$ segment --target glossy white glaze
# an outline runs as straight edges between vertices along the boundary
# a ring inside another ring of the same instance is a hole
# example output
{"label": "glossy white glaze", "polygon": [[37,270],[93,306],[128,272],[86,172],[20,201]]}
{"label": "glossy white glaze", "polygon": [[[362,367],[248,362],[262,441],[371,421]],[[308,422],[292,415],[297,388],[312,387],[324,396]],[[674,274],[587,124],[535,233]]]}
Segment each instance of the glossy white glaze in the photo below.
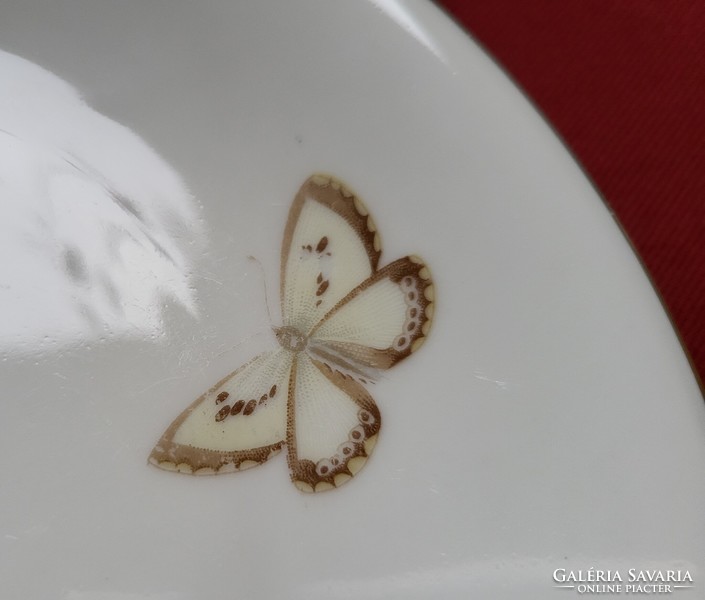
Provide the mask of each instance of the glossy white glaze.
{"label": "glossy white glaze", "polygon": [[89,108],[76,90],[56,76],[18,56],[0,50],[0,286],[0,348],[12,356],[35,354],[38,349],[51,354],[70,346],[112,341],[120,338],[162,334],[162,308],[166,301],[176,302],[193,314],[196,310],[195,292],[190,280],[192,257],[202,245],[202,232],[194,202],[178,176],[143,140],[126,128]]}
{"label": "glossy white glaze", "polygon": [[[642,269],[602,202],[557,138],[495,64],[433,6],[422,2],[216,2],[124,3],[90,0],[6,0],[0,8],[0,41],[18,86],[33,77],[38,87],[0,99],[6,127],[34,128],[20,152],[1,141],[0,187],[3,214],[0,269],[22,292],[0,281],[1,396],[0,409],[0,596],[10,599],[122,600],[418,598],[544,598],[574,592],[552,589],[554,569],[690,569],[699,594],[705,589],[705,405],[676,338]],[[373,389],[386,425],[373,458],[356,480],[338,490],[311,498],[290,486],[282,460],[229,476],[200,479],[166,474],[145,464],[153,442],[175,414],[220,378],[262,349],[274,347],[257,272],[245,257],[253,253],[264,265],[271,297],[276,298],[284,214],[302,180],[322,170],[344,179],[371,207],[383,236],[383,262],[416,251],[432,266],[438,299],[433,330],[422,352],[399,366]],[[113,209],[105,178],[140,204],[150,217],[140,224]],[[118,279],[123,315],[100,302],[101,277]],[[134,254],[118,261],[103,235],[105,223],[121,233]],[[74,178],[55,195],[33,193],[48,167],[61,180]],[[93,175],[79,177],[60,160],[73,146]],[[180,254],[170,267],[145,240],[150,236]],[[24,222],[51,216],[58,225],[43,237]],[[84,250],[85,280],[76,261],[59,251],[68,246]],[[88,324],[71,303],[94,305],[95,319]],[[97,343],[101,327],[120,333]],[[78,197],[93,209],[68,210]],[[76,89],[95,112],[77,102]]]}

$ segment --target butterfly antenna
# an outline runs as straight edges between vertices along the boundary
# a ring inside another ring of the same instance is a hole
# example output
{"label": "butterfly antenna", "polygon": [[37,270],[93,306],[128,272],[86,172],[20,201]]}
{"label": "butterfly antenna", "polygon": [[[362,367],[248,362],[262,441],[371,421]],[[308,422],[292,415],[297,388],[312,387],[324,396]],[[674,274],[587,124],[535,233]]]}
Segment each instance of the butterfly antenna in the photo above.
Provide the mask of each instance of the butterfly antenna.
{"label": "butterfly antenna", "polygon": [[267,330],[261,329],[243,339],[236,344],[224,350],[216,355],[215,358],[218,358],[234,350],[247,343],[253,339],[266,333],[267,333]]}
{"label": "butterfly antenna", "polygon": [[266,278],[264,268],[261,262],[255,257],[251,255],[248,255],[248,259],[252,260],[259,266],[264,292],[265,304],[270,325],[270,327],[273,327],[273,322],[267,293]]}

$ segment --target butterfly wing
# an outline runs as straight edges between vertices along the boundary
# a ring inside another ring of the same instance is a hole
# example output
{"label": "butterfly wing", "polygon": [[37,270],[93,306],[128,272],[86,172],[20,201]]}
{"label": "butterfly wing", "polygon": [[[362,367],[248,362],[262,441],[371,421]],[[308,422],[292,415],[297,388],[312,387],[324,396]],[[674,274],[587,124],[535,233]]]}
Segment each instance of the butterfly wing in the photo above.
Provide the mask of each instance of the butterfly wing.
{"label": "butterfly wing", "polygon": [[337,181],[313,177],[304,184],[291,209],[282,254],[282,306],[285,323],[309,334],[306,350],[298,355],[291,372],[287,418],[288,461],[293,482],[301,491],[320,491],[339,486],[360,470],[374,447],[381,425],[380,413],[373,399],[361,384],[371,380],[379,370],[389,368],[420,347],[429,331],[433,312],[433,288],[428,268],[416,257],[403,258],[377,271],[380,249],[375,227],[365,207]]}
{"label": "butterfly wing", "polygon": [[310,335],[309,350],[312,356],[334,370],[365,383],[367,378],[373,378],[376,371],[387,369],[420,348],[431,327],[434,304],[434,290],[429,270],[418,257],[411,256],[400,259],[382,268],[350,292],[335,305],[312,330]]}
{"label": "butterfly wing", "polygon": [[362,281],[370,277],[377,267],[381,251],[380,240],[374,223],[362,202],[340,182],[327,176],[313,175],[302,185],[290,209],[283,240],[281,268],[281,300],[284,325],[294,326],[303,333],[307,333],[336,303]]}
{"label": "butterfly wing", "polygon": [[356,381],[330,369],[322,363],[312,359],[304,352],[296,357],[291,379],[287,415],[288,424],[287,433],[288,460],[292,481],[301,491],[308,492],[321,491],[337,487],[349,480],[362,468],[374,446],[381,424],[380,412],[370,394]]}
{"label": "butterfly wing", "polygon": [[282,349],[260,355],[219,382],[190,406],[170,425],[152,451],[149,462],[163,469],[196,474],[215,474],[247,469],[261,464],[280,451],[286,439],[287,405],[288,391],[293,354]]}
{"label": "butterfly wing", "polygon": [[329,177],[317,175],[306,180],[290,209],[282,247],[281,298],[284,326],[301,333],[307,344],[304,351],[294,348],[263,354],[228,376],[189,406],[167,429],[150,455],[150,462],[167,470],[199,474],[211,474],[241,470],[261,464],[287,444],[292,481],[303,491],[319,491],[336,487],[349,480],[365,463],[376,441],[381,425],[381,415],[372,397],[359,382],[365,383],[376,371],[389,368],[419,348],[429,330],[433,311],[433,288],[428,269],[415,257],[405,257],[377,271],[381,248],[376,228],[365,206],[341,183]]}

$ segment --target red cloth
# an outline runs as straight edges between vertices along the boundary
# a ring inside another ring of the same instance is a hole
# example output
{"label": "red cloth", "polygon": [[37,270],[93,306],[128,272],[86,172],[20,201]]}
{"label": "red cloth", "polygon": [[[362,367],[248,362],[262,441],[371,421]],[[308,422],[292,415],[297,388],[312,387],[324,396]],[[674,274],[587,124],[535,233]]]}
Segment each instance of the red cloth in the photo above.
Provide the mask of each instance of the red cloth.
{"label": "red cloth", "polygon": [[438,4],[471,33],[500,62],[543,112],[575,154],[610,205],[641,258],[665,304],[701,378],[705,382],[705,4],[700,0],[438,0]]}

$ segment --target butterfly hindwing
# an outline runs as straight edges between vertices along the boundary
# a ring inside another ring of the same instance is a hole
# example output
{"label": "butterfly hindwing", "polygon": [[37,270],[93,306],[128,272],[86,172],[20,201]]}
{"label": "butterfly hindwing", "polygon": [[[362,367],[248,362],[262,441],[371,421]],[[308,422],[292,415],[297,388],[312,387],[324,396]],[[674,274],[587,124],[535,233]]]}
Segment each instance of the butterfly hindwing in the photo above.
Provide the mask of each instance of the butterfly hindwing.
{"label": "butterfly hindwing", "polygon": [[306,492],[321,491],[342,485],[361,469],[375,445],[381,422],[380,412],[371,396],[360,384],[302,353],[296,358],[289,390],[287,439],[288,459],[292,480],[299,489]]}
{"label": "butterfly hindwing", "polygon": [[352,289],[376,270],[381,250],[379,237],[374,223],[362,202],[341,183],[330,177],[316,175],[309,178],[301,187],[291,207],[283,239],[281,270],[281,300],[284,325],[294,325],[303,333],[308,333],[312,326]]}
{"label": "butterfly hindwing", "polygon": [[310,347],[313,355],[332,367],[351,365],[364,373],[366,367],[373,371],[387,369],[409,355],[421,346],[431,326],[434,304],[434,292],[429,270],[417,256],[399,259],[381,269],[338,302],[312,330]]}
{"label": "butterfly hindwing", "polygon": [[162,436],[150,455],[150,463],[165,469],[197,474],[212,474],[241,470],[261,464],[282,449],[286,436],[288,386],[293,356],[288,352],[282,349],[260,355],[219,382],[178,416]]}

